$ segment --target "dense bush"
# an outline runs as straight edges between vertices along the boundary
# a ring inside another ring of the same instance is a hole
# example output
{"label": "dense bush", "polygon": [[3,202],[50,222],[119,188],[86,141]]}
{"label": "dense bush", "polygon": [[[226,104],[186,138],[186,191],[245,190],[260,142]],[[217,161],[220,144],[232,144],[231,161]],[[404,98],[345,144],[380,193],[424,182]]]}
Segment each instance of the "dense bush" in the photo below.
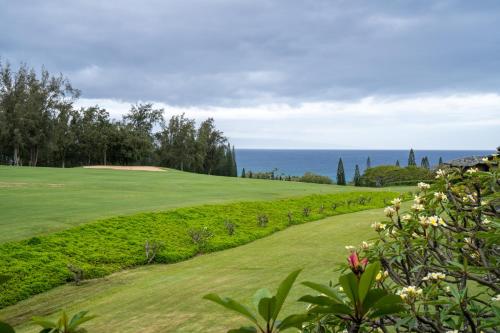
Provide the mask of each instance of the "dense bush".
{"label": "dense bush", "polygon": [[360,183],[362,186],[377,187],[401,185],[415,185],[419,182],[424,181],[429,181],[433,180],[433,173],[427,169],[413,166],[403,168],[395,166],[378,166],[366,170],[360,179]]}
{"label": "dense bush", "polygon": [[[204,227],[208,228],[212,235],[203,246],[202,252],[216,251],[247,243],[285,228],[290,225],[288,212],[294,215],[293,224],[297,224],[315,220],[330,216],[383,206],[396,193],[384,192],[359,192],[325,195],[313,195],[304,197],[264,202],[245,202],[222,205],[210,205],[177,209],[165,212],[139,214],[131,216],[116,217],[85,224],[71,229],[22,241],[0,244],[0,275],[11,277],[0,288],[0,308],[75,279],[73,275],[68,269],[68,265],[81,268],[86,278],[102,277],[122,269],[145,264],[145,244],[149,239],[162,244],[154,259],[154,263],[171,263],[187,259],[199,253],[201,247],[193,241],[192,232]],[[268,219],[267,226],[259,227],[256,217],[264,213]],[[238,226],[230,236],[225,223],[228,219]],[[310,214],[305,217],[302,213],[304,207],[311,207]],[[360,201],[359,197],[371,197],[370,201]],[[355,203],[347,206],[346,201]],[[320,212],[320,206],[326,207]],[[336,206],[335,210],[328,207]]]}
{"label": "dense bush", "polygon": [[303,182],[309,183],[328,184],[332,184],[333,182],[331,178],[330,177],[317,174],[311,172],[307,172],[301,177],[299,177],[298,181]]}

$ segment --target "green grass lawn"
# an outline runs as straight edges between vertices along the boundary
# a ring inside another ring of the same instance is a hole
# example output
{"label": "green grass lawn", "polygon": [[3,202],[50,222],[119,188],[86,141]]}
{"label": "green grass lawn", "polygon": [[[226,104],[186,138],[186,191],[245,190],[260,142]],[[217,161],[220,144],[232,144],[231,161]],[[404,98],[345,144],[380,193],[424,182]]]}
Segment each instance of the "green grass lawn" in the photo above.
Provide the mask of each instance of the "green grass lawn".
{"label": "green grass lawn", "polygon": [[[347,255],[344,245],[357,245],[375,235],[369,226],[372,222],[383,218],[382,208],[327,218],[323,220],[295,226],[240,247],[201,256],[177,264],[148,266],[114,274],[106,278],[89,281],[80,286],[66,285],[36,296],[0,311],[0,317],[9,322],[19,324],[19,332],[36,332],[35,327],[25,324],[32,316],[51,314],[64,307],[71,312],[86,309],[99,316],[87,324],[90,332],[222,332],[245,321],[244,320],[201,298],[205,293],[215,292],[241,300],[249,301],[255,290],[262,287],[276,288],[280,280],[293,270],[299,268],[305,269],[297,281],[310,280],[320,282],[327,282],[336,276],[335,269],[337,264],[344,261]],[[294,301],[306,289],[296,284],[286,308],[289,313],[303,310],[303,305]]]}
{"label": "green grass lawn", "polygon": [[[164,172],[102,170],[77,168],[70,169],[48,168],[10,167],[0,167],[0,242],[22,239],[63,229],[85,222],[101,218],[147,211],[158,211],[176,207],[249,200],[265,200],[312,194],[319,194],[371,190],[377,190],[372,188],[360,188],[345,186],[324,185],[222,177],[194,174],[171,170]],[[381,190],[392,190],[390,187]]]}

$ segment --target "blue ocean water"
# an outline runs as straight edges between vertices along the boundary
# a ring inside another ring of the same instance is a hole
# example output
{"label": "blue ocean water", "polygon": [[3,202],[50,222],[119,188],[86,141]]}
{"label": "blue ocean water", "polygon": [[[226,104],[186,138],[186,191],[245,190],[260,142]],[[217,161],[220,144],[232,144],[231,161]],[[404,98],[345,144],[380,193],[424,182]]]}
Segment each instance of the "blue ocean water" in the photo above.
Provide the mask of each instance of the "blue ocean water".
{"label": "blue ocean water", "polygon": [[[372,167],[379,165],[394,165],[398,159],[401,166],[406,166],[409,154],[409,150],[295,150],[273,149],[238,149],[236,152],[237,163],[240,175],[243,167],[247,171],[251,170],[255,172],[264,171],[270,171],[276,168],[278,171],[274,174],[293,175],[298,176],[302,175],[306,172],[312,172],[331,177],[335,182],[336,176],[336,172],[339,158],[342,158],[347,179],[352,180],[356,164],[359,165],[361,173],[366,169],[366,162],[368,157],[370,157]],[[445,161],[457,158],[477,155],[479,156],[494,153],[494,150],[489,151],[447,150],[415,150],[415,155],[418,166],[423,156],[427,156],[431,165],[437,165],[440,157]]]}

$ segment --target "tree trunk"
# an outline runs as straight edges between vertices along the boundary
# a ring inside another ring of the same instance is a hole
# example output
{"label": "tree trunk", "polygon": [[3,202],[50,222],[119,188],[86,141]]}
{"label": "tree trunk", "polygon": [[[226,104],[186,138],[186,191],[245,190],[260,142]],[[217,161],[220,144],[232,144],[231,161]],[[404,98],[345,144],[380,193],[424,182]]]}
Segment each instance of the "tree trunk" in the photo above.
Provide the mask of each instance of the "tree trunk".
{"label": "tree trunk", "polygon": [[14,164],[15,166],[19,166],[19,147],[16,145],[14,148]]}

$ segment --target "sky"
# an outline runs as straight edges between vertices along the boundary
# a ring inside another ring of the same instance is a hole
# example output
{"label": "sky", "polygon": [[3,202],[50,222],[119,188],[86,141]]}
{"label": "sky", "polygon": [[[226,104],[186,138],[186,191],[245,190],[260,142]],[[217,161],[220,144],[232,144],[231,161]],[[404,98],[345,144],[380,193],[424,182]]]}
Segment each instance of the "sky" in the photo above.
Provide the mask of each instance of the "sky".
{"label": "sky", "polygon": [[24,62],[38,69],[44,66],[52,73],[62,73],[83,93],[76,106],[100,105],[118,120],[135,102],[151,102],[165,110],[165,118],[182,113],[200,121],[211,116],[237,148],[408,149],[494,149],[500,142],[500,1],[417,0],[413,1],[234,0],[56,1],[0,0],[0,58],[14,65]]}

